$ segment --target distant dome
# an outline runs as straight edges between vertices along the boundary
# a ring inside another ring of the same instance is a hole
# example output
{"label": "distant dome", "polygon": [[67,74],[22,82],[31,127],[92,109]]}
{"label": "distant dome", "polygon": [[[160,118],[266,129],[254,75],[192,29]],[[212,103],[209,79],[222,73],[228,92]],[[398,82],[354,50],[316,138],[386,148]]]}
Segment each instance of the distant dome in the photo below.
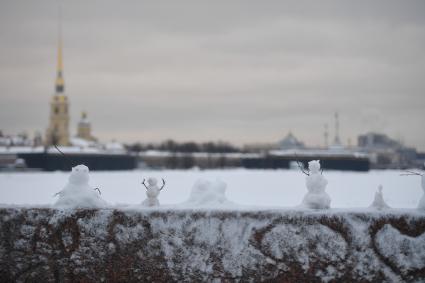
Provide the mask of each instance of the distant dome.
{"label": "distant dome", "polygon": [[87,118],[87,114],[86,112],[82,112],[81,118],[78,124],[77,134],[77,138],[82,139],[88,141],[97,141],[97,139],[91,135],[91,125],[89,119]]}
{"label": "distant dome", "polygon": [[294,149],[305,148],[304,142],[299,141],[290,131],[287,136],[279,142],[279,145],[280,149],[286,150],[289,149]]}
{"label": "distant dome", "polygon": [[82,126],[86,125],[89,126],[90,126],[90,122],[87,117],[87,113],[86,112],[82,112],[80,122],[79,120],[79,125]]}

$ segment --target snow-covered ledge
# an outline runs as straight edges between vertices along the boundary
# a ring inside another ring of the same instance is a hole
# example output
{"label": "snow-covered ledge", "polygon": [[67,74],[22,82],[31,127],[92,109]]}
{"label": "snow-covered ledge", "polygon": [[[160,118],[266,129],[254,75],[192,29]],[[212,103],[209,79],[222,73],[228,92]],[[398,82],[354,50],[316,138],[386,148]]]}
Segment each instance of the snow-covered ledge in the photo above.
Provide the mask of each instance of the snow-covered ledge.
{"label": "snow-covered ledge", "polygon": [[210,281],[217,279],[224,281],[249,281],[258,282],[267,280],[293,282],[340,281],[425,281],[425,212],[411,210],[383,212],[335,210],[321,211],[299,210],[209,210],[157,209],[131,210],[127,209],[72,210],[61,210],[46,208],[0,208],[0,273],[4,282],[67,282],[82,281],[86,282],[103,281],[111,282],[148,281]]}

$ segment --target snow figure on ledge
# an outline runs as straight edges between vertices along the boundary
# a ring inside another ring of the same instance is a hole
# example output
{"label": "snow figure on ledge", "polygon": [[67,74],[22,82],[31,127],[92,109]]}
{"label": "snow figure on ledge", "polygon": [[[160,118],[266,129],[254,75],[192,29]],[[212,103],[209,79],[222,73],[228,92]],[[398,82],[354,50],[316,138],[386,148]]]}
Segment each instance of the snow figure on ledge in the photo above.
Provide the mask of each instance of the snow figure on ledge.
{"label": "snow figure on ledge", "polygon": [[224,207],[229,206],[230,207],[234,207],[237,205],[227,199],[225,194],[226,192],[227,184],[219,179],[211,181],[204,179],[198,179],[195,183],[191,191],[189,199],[184,203],[185,206],[192,207],[208,207],[213,208]]}
{"label": "snow figure on ledge", "polygon": [[73,167],[67,183],[63,190],[62,190],[56,194],[60,197],[53,206],[59,207],[74,208],[101,208],[107,206],[107,204],[100,196],[100,191],[98,188],[94,189],[89,186],[89,168],[84,165],[79,165],[74,167]]}
{"label": "snow figure on ledge", "polygon": [[165,187],[165,182],[163,178],[162,181],[163,183],[160,189],[157,185],[157,183],[158,183],[156,178],[148,178],[147,183],[148,183],[146,186],[145,180],[144,178],[142,184],[145,185],[147,198],[142,202],[142,206],[152,207],[155,206],[159,206],[160,204],[158,198],[157,198],[161,190]]}
{"label": "snow figure on ledge", "polygon": [[372,204],[371,203],[370,208],[374,208],[378,210],[382,210],[391,208],[386,204],[386,203],[384,200],[382,190],[383,189],[382,185],[379,185],[378,190],[375,194],[374,200]]}
{"label": "snow figure on ledge", "polygon": [[329,196],[325,191],[328,182],[321,173],[320,166],[320,160],[313,160],[308,163],[309,171],[308,173],[303,171],[307,176],[306,179],[306,185],[308,190],[307,194],[303,198],[302,206],[313,209],[326,209],[330,208],[330,204],[331,200]]}
{"label": "snow figure on ledge", "polygon": [[[406,170],[406,173],[400,175],[405,176],[415,176],[413,175],[421,176],[421,185],[424,192],[424,193],[421,198],[418,205],[418,209],[423,210],[425,210],[425,175],[417,172],[411,171]],[[425,166],[425,163],[424,164]]]}

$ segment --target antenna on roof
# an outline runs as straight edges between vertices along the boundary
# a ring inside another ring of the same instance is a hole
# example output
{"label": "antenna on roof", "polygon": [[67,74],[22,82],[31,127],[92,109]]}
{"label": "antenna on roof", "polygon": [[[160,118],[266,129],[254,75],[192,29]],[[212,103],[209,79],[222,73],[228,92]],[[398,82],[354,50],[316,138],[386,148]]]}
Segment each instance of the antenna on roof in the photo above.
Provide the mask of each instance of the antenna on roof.
{"label": "antenna on roof", "polygon": [[340,139],[339,135],[340,137],[339,129],[340,131],[339,126],[339,116],[338,112],[335,112],[335,116],[334,114],[335,120],[335,133],[334,144],[336,145],[340,145],[341,143]]}
{"label": "antenna on roof", "polygon": [[329,146],[329,142],[328,140],[329,136],[329,132],[328,125],[329,124],[325,123],[324,128],[324,144],[325,148],[328,148]]}

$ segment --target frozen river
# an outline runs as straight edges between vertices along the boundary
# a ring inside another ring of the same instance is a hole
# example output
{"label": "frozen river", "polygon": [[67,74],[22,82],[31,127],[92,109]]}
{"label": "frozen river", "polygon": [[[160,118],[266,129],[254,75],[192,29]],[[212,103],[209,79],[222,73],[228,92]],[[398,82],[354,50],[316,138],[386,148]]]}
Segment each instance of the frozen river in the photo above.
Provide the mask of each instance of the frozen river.
{"label": "frozen river", "polygon": [[[160,204],[177,204],[187,200],[193,185],[200,178],[212,180],[219,179],[227,184],[226,196],[229,200],[242,205],[283,207],[292,207],[300,204],[306,191],[305,182],[305,176],[299,170],[255,170],[236,169],[232,170],[193,170],[183,171],[175,170],[153,171],[134,171],[90,172],[90,185],[100,188],[104,199],[112,204],[140,204],[145,197],[145,190],[141,183],[142,179],[150,176],[165,179],[167,184],[160,196]],[[324,176],[328,181],[327,192],[332,197],[331,207],[340,208],[357,208],[370,206],[378,185],[383,184],[384,199],[392,208],[416,208],[419,200],[423,194],[419,176],[400,176],[401,171],[386,170],[388,171],[352,172],[325,171]],[[51,204],[55,201],[54,194],[62,189],[66,183],[69,173],[65,172],[39,172],[35,173],[0,173],[0,204],[30,204],[38,205]]]}

